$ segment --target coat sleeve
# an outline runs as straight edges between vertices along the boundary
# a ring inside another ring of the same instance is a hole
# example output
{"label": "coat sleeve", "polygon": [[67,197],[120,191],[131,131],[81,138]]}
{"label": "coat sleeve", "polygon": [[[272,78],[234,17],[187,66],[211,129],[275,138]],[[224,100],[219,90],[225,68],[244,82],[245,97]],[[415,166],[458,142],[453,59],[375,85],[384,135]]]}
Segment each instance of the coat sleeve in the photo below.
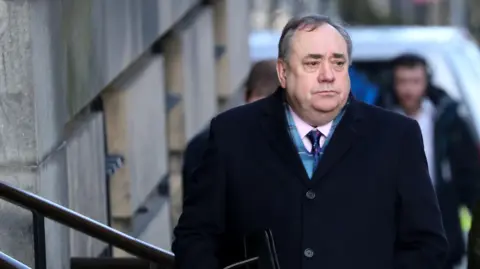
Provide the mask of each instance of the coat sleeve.
{"label": "coat sleeve", "polygon": [[175,238],[172,246],[172,250],[176,257],[176,268],[181,269],[219,269],[219,263],[218,255],[220,238],[225,230],[226,177],[224,163],[224,158],[222,158],[217,141],[217,135],[215,119],[213,119],[211,123],[208,146],[200,166],[192,173],[189,189],[189,194],[184,201],[182,214],[177,225],[174,230],[174,234]]}
{"label": "coat sleeve", "polygon": [[480,168],[480,155],[472,132],[464,119],[460,117],[457,117],[449,138],[450,145],[449,150],[449,157],[451,165],[453,180],[461,204],[467,206],[471,212],[479,194]]}
{"label": "coat sleeve", "polygon": [[400,142],[400,148],[397,171],[397,203],[396,207],[397,225],[397,230],[395,250],[395,269],[405,268],[412,269],[421,269],[425,268],[436,269],[443,269],[447,253],[448,246],[441,219],[441,215],[433,186],[429,175],[426,157],[424,151],[422,135],[419,126],[417,122],[409,119],[403,131],[403,136]]}
{"label": "coat sleeve", "polygon": [[204,154],[208,145],[209,128],[204,130],[200,133],[195,136],[188,144],[185,150],[184,154],[182,170],[183,195],[185,198],[188,194],[189,185],[191,176],[193,172],[200,164]]}

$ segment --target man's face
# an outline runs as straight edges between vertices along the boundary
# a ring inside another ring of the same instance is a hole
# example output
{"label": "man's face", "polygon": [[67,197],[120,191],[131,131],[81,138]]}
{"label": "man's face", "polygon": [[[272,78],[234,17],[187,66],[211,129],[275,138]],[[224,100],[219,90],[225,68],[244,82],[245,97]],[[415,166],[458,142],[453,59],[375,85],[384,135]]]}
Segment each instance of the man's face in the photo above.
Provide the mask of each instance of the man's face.
{"label": "man's face", "polygon": [[401,106],[408,112],[414,112],[420,105],[420,103],[425,94],[427,87],[427,79],[425,69],[422,65],[418,65],[413,67],[396,67],[394,71],[394,86],[395,92]]}
{"label": "man's face", "polygon": [[312,31],[307,31],[309,28],[297,30],[291,39],[290,50],[287,62],[280,60],[277,65],[277,69],[281,86],[286,89],[290,100],[300,109],[306,112],[331,112],[344,105],[348,97],[350,90],[350,81],[348,71],[348,58],[347,45],[344,39],[338,31],[330,25],[325,24]]}

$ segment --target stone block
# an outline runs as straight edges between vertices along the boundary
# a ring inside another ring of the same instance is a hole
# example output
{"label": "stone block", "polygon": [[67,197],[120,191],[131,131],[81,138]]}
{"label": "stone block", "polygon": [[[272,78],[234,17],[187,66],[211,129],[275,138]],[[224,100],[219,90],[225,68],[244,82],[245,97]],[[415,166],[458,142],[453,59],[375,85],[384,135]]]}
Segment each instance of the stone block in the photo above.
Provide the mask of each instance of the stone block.
{"label": "stone block", "polygon": [[197,13],[195,18],[192,18],[191,23],[186,25],[172,37],[167,43],[165,54],[167,65],[167,90],[181,97],[182,102],[173,109],[169,115],[170,149],[179,150],[183,149],[186,142],[206,126],[217,111],[216,81],[215,70],[213,11],[211,7],[205,7]]}
{"label": "stone block", "polygon": [[[161,36],[189,10],[200,2],[199,0],[185,0],[181,1],[165,0],[105,0],[101,1],[91,0],[66,0],[62,1],[40,0],[34,1],[18,0],[11,6],[20,6],[29,12],[32,19],[31,32],[32,41],[38,52],[39,57],[43,57],[42,64],[46,63],[45,59],[51,60],[46,69],[49,76],[53,69],[55,77],[47,76],[45,79],[62,86],[66,90],[63,97],[70,118],[81,110],[111,82],[134,63]],[[29,36],[30,31],[26,31],[26,36],[23,31],[18,37]],[[20,16],[19,19],[28,19],[28,16]]]}
{"label": "stone block", "polygon": [[248,73],[250,67],[249,48],[248,40],[250,31],[250,13],[248,1],[228,0],[220,0],[215,2],[215,18],[214,22],[215,26],[215,31],[216,45],[224,47],[226,52],[222,56],[217,63],[217,89],[220,97],[226,99],[235,91],[241,89],[242,84]]}
{"label": "stone block", "polygon": [[107,130],[107,145],[109,154],[119,154],[125,157],[125,165],[114,174],[111,179],[111,201],[113,217],[121,218],[130,217],[167,172],[167,153],[166,120],[165,116],[166,108],[165,98],[163,57],[159,56],[149,60],[143,67],[138,69],[136,74],[103,95]]}
{"label": "stone block", "polygon": [[3,26],[0,35],[0,49],[2,52],[2,61],[0,61],[0,163],[16,165],[27,162],[33,164],[37,162],[37,146],[35,138],[35,122],[33,118],[34,112],[33,82],[28,78],[31,73],[31,59],[29,19],[29,14],[28,3],[25,1],[11,2],[0,1],[2,7],[2,11],[0,19]]}
{"label": "stone block", "polygon": [[[65,148],[59,148],[57,152],[38,166],[26,167],[1,167],[0,172],[0,181],[33,193],[38,193],[47,199],[65,206],[68,204],[68,200],[65,164]],[[0,199],[0,213],[2,217],[0,223],[0,250],[26,264],[33,267],[34,263],[32,213],[27,210]],[[69,253],[68,244],[69,240],[68,233],[68,229],[64,226],[46,219],[45,224],[46,251],[48,268],[60,269],[69,268]]]}
{"label": "stone block", "polygon": [[[33,256],[33,250],[32,215],[30,211],[17,206],[5,201],[0,196],[0,212],[1,216],[0,227],[0,251],[32,267],[34,263]],[[12,171],[2,171],[0,174],[0,181],[25,190],[31,191],[35,191],[35,173],[28,171],[22,171],[18,172]]]}
{"label": "stone block", "polygon": [[[73,128],[73,132],[66,147],[68,179],[68,188],[69,208],[92,219],[104,224],[108,223],[107,203],[108,199],[106,187],[105,152],[104,136],[103,113],[95,113],[85,118],[78,120]],[[84,234],[71,229],[70,232],[70,250],[71,256],[88,257],[97,257],[105,248],[107,244]]]}
{"label": "stone block", "polygon": [[[52,154],[39,165],[36,171],[35,175],[36,193],[45,198],[55,203],[68,207],[68,187],[66,163],[66,149],[64,144],[56,149]],[[46,242],[47,268],[58,269],[70,268],[69,232],[69,228],[63,225],[45,218],[45,236]]]}
{"label": "stone block", "polygon": [[181,32],[181,38],[183,57],[182,57],[184,69],[183,77],[185,82],[184,87],[183,103],[185,110],[185,129],[186,139],[189,140],[208,124],[217,111],[217,100],[215,68],[215,52],[214,37],[213,12],[212,8],[208,7],[201,10],[192,25]]}
{"label": "stone block", "polygon": [[[65,71],[63,66],[64,58],[62,53],[63,45],[61,41],[61,29],[62,25],[56,21],[61,14],[62,2],[58,1],[39,0],[37,1],[15,1],[9,2],[18,4],[25,2],[24,6],[29,7],[29,11],[28,15],[30,19],[29,23],[22,28],[22,33],[30,35],[28,44],[17,44],[20,46],[26,46],[30,51],[31,57],[29,64],[30,69],[26,71],[30,85],[25,85],[22,91],[25,94],[31,91],[29,96],[33,101],[33,106],[29,109],[35,109],[34,113],[29,118],[35,129],[36,135],[34,137],[36,153],[35,162],[39,162],[57,148],[64,138],[64,126],[69,121],[70,117],[68,113],[66,99],[67,95],[66,90]],[[25,107],[21,111],[28,111]]]}
{"label": "stone block", "polygon": [[[33,192],[64,205],[68,204],[65,165],[65,154],[61,141],[64,118],[63,102],[59,88],[54,87],[58,81],[51,77],[54,73],[49,52],[57,47],[48,47],[47,41],[51,37],[45,23],[47,5],[35,10],[39,1],[32,2],[24,0],[18,1],[0,1],[0,45],[2,52],[0,68],[0,180],[29,191]],[[2,218],[0,230],[0,249],[31,266],[34,262],[33,251],[32,220],[31,213],[26,210],[15,207],[1,200],[0,211]],[[45,222],[47,252],[47,261],[50,268],[68,268],[68,240],[68,229],[50,221]],[[37,34],[45,38],[37,38]]]}
{"label": "stone block", "polygon": [[139,239],[146,242],[166,250],[170,251],[171,247],[172,240],[171,233],[171,216],[170,203],[165,203],[160,210],[149,224],[145,230],[139,237]]}
{"label": "stone block", "polygon": [[[117,216],[129,216],[167,171],[164,87],[162,65],[158,59],[140,71],[131,69],[155,40],[199,1],[189,0],[180,1],[166,0],[64,0],[60,1],[44,0],[20,0],[10,1],[0,0],[0,47],[2,54],[0,65],[0,180],[8,182],[78,211],[100,221],[105,221],[102,198],[105,194],[102,170],[104,165],[100,118],[98,114],[81,122],[80,132],[69,139],[65,131],[66,124],[79,117],[80,112],[108,85],[122,74],[128,73],[131,79],[122,86],[122,92],[108,100],[106,106],[110,118],[109,148],[111,152],[124,154],[127,163],[113,179],[114,198]],[[5,217],[0,222],[0,249],[33,267],[33,245],[31,213],[0,201],[0,215]],[[68,268],[70,252],[74,255],[95,255],[103,245],[94,240],[81,236],[54,222],[46,221],[47,260],[48,268]]]}
{"label": "stone block", "polygon": [[[0,0],[0,46],[3,53],[3,60],[0,64],[0,105],[4,113],[0,113],[0,139],[3,143],[0,152],[0,162],[21,163],[27,162],[33,164],[39,161],[59,144],[62,138],[63,126],[91,101],[107,85],[141,56],[150,46],[189,10],[201,1],[197,0],[174,1],[170,0],[107,0],[103,1],[83,0],[68,0],[60,1],[42,0],[32,1],[24,0],[8,1]],[[42,112],[36,114],[35,109]]]}
{"label": "stone block", "polygon": [[193,8],[197,5],[201,3],[203,1],[195,0],[176,0],[172,2],[173,20],[175,23],[184,17],[187,12],[188,11]]}
{"label": "stone block", "polygon": [[175,24],[179,22],[186,14],[190,10],[201,3],[203,1],[197,0],[149,0],[158,2],[158,16],[160,28],[160,32],[164,33],[171,27]]}
{"label": "stone block", "polygon": [[181,151],[185,146],[185,128],[183,96],[185,85],[184,73],[185,66],[183,63],[183,52],[181,40],[178,35],[172,35],[165,43],[165,51],[164,55],[165,59],[165,75],[166,89],[168,93],[179,98],[180,102],[172,108],[168,115],[168,145],[170,150],[174,150]]}

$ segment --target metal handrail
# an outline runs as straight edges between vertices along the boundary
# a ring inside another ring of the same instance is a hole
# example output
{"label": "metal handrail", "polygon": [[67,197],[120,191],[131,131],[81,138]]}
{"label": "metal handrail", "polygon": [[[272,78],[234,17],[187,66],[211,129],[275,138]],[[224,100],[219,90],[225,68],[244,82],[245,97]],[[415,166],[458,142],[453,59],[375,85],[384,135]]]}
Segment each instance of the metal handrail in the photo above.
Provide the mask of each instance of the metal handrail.
{"label": "metal handrail", "polygon": [[31,269],[31,268],[20,262],[5,254],[1,252],[0,253],[0,268],[5,269]]}
{"label": "metal handrail", "polygon": [[[87,217],[60,205],[54,203],[37,195],[9,185],[5,183],[0,182],[0,197],[12,203],[50,219],[112,245],[138,257],[146,259],[163,266],[166,268],[173,268],[174,264],[174,254],[125,234]],[[19,267],[22,268],[29,268],[27,267]]]}

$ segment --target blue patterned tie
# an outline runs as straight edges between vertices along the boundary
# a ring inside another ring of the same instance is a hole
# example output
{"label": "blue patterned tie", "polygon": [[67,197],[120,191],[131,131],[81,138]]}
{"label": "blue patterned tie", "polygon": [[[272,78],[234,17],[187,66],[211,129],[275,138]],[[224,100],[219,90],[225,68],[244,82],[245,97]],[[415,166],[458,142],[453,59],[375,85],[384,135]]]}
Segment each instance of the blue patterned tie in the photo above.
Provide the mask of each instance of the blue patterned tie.
{"label": "blue patterned tie", "polygon": [[321,136],[322,138],[322,133],[316,129],[312,129],[307,135],[308,138],[312,144],[312,148],[311,153],[313,155],[314,159],[313,171],[315,171],[316,168],[320,157],[321,150],[320,141]]}

